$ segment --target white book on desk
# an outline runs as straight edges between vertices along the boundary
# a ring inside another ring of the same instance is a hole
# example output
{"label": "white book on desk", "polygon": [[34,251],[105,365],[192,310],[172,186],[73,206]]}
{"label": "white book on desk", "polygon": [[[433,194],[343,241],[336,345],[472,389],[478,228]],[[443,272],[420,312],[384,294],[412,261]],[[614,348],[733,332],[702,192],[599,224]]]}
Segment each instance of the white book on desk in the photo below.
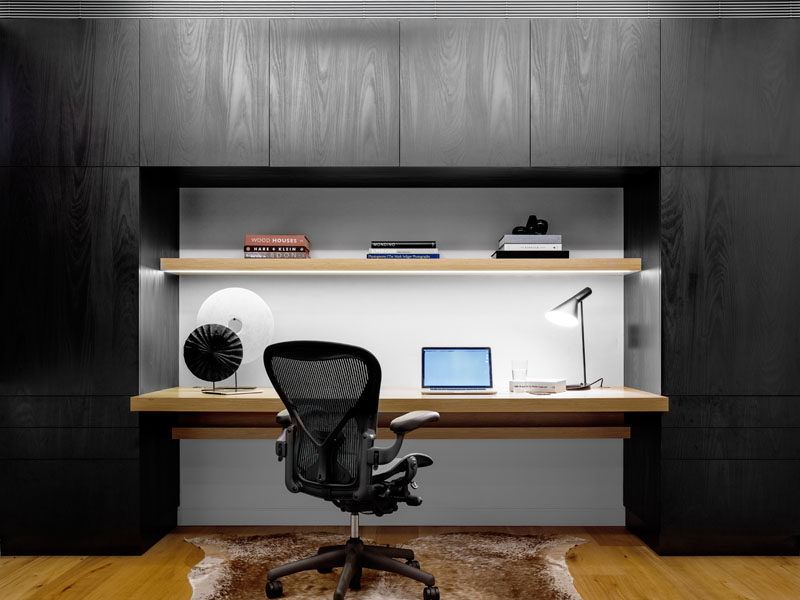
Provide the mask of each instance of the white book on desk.
{"label": "white book on desk", "polygon": [[555,393],[566,392],[566,379],[543,379],[538,379],[513,381],[509,381],[509,391],[513,392],[536,393],[546,394]]}

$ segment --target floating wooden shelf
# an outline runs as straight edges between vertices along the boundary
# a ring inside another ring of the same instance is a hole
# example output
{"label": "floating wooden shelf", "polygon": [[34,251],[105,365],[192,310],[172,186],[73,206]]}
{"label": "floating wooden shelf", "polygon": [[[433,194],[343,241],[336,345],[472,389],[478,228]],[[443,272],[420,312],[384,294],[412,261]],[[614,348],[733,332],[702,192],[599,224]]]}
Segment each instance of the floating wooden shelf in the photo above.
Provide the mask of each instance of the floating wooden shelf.
{"label": "floating wooden shelf", "polygon": [[426,274],[449,273],[459,274],[476,273],[486,274],[505,273],[573,273],[627,275],[641,270],[641,258],[583,258],[561,259],[499,259],[483,258],[419,259],[379,259],[337,258],[302,259],[246,259],[224,258],[161,258],[161,270],[167,273],[182,275],[223,275],[238,274],[261,275],[389,274]]}

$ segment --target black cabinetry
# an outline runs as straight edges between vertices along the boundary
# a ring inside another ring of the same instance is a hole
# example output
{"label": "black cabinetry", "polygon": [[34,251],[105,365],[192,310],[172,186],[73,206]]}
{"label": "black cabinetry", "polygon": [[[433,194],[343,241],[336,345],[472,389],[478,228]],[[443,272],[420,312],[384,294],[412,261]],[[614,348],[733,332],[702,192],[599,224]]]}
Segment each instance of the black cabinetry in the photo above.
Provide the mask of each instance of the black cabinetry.
{"label": "black cabinetry", "polygon": [[796,375],[800,369],[800,321],[796,309],[800,247],[795,221],[800,217],[800,206],[791,196],[800,183],[800,167],[671,167],[662,169],[659,242],[661,251],[661,390],[670,397],[670,411],[661,418],[632,422],[632,438],[625,442],[627,524],[661,553],[689,554],[792,553],[800,552],[800,393]]}
{"label": "black cabinetry", "polygon": [[8,287],[4,289],[4,307],[14,316],[5,323],[8,341],[0,352],[0,478],[10,491],[0,498],[0,540],[5,554],[139,553],[174,526],[177,501],[177,443],[171,440],[170,428],[162,418],[133,415],[129,410],[129,396],[139,391],[140,285],[140,219],[139,168],[115,167],[0,167],[0,249],[6,261]]}
{"label": "black cabinetry", "polygon": [[399,166],[399,23],[391,20],[312,20],[274,20],[270,34],[270,164],[274,166]]}
{"label": "black cabinetry", "polygon": [[800,292],[800,232],[800,203],[793,197],[800,186],[800,168],[676,168],[662,168],[662,194],[661,217],[663,304],[663,392],[667,395],[745,395],[800,394],[800,351],[799,347],[800,315],[796,305]]}
{"label": "black cabinetry", "polygon": [[139,24],[137,20],[119,20],[7,19],[0,22],[0,165],[83,166],[137,166],[139,161],[139,57]]}
{"label": "black cabinetry", "polygon": [[137,392],[139,189],[137,168],[64,167],[0,168],[0,245],[6,266],[6,307],[14,317],[4,325],[11,341],[0,348],[0,395],[122,395]]}
{"label": "black cabinetry", "polygon": [[661,21],[662,39],[661,63],[662,161],[664,165],[766,165],[800,165],[800,19],[718,19],[676,20],[666,19]]}
{"label": "black cabinetry", "polygon": [[153,19],[141,21],[141,165],[146,166],[197,166],[228,165],[267,166],[269,162],[269,21],[262,19]]}
{"label": "black cabinetry", "polygon": [[531,166],[657,166],[659,162],[659,21],[652,19],[534,19],[531,24]]}
{"label": "black cabinetry", "polygon": [[530,136],[530,32],[527,20],[402,20],[400,29],[400,166],[529,166]]}

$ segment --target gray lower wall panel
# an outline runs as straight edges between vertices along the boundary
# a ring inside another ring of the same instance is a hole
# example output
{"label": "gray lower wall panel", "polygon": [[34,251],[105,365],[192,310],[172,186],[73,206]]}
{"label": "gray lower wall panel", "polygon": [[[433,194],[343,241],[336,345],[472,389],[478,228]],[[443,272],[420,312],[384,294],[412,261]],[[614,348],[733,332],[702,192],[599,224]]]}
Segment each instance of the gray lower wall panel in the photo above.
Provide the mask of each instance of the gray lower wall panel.
{"label": "gray lower wall panel", "polygon": [[[424,452],[434,457],[434,465],[420,471],[418,478],[423,504],[419,507],[401,506],[398,512],[381,518],[366,516],[363,523],[394,525],[624,525],[624,511],[622,503],[622,442],[618,440],[409,440],[404,445],[404,452]],[[179,512],[179,525],[342,525],[349,518],[328,502],[301,494],[291,494],[285,487],[283,477],[284,463],[277,462],[272,441],[246,440],[182,440],[181,445],[181,506]]]}

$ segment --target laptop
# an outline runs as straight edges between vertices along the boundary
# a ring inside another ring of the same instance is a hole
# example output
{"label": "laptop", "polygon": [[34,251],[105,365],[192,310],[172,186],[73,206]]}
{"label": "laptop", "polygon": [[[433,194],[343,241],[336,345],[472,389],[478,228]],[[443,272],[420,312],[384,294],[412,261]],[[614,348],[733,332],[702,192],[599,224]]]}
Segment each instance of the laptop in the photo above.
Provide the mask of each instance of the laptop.
{"label": "laptop", "polygon": [[492,372],[491,347],[423,347],[422,352],[422,394],[492,394],[497,393],[492,387]]}

